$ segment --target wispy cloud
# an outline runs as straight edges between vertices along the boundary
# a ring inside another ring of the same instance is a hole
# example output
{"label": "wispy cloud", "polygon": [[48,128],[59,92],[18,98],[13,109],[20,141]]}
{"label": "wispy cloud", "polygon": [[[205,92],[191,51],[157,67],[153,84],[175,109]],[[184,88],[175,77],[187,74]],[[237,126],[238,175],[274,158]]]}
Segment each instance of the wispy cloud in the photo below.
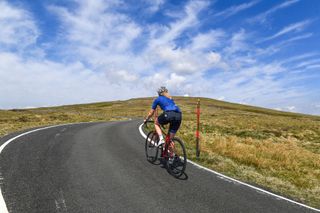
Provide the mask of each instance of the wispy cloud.
{"label": "wispy cloud", "polygon": [[299,2],[301,0],[289,0],[277,5],[266,11],[252,18],[248,19],[249,22],[258,22],[262,23],[266,21],[267,17],[281,9],[287,8],[288,7],[294,4]]}
{"label": "wispy cloud", "polygon": [[301,60],[303,60],[317,56],[319,56],[319,53],[317,52],[307,52],[309,53],[298,54],[300,55],[293,56],[282,61],[283,64],[287,63],[298,62]]}
{"label": "wispy cloud", "polygon": [[295,69],[303,67],[309,67],[316,66],[320,64],[320,60],[318,57],[317,59],[307,60],[299,63],[295,65],[294,69],[295,67]]}
{"label": "wispy cloud", "polygon": [[247,51],[249,47],[248,48],[248,44],[247,40],[249,36],[244,29],[242,29],[238,32],[234,33],[229,41],[230,43],[230,45],[224,48],[224,52],[228,55],[233,54],[240,51]]}
{"label": "wispy cloud", "polygon": [[13,7],[9,5],[6,1],[0,1],[0,12],[1,10],[0,19],[0,45],[3,47],[17,47],[17,44],[21,49],[35,43],[39,35],[39,31],[37,27],[33,18],[27,11],[17,7]]}
{"label": "wispy cloud", "polygon": [[221,16],[225,18],[227,18],[231,16],[235,15],[240,12],[250,8],[257,4],[261,0],[256,0],[248,3],[244,3],[239,5],[232,6],[222,11],[215,14],[216,17]]}
{"label": "wispy cloud", "polygon": [[300,40],[309,38],[313,36],[313,33],[306,33],[304,34],[290,38],[281,42],[279,45],[283,45],[287,44]]}
{"label": "wispy cloud", "polygon": [[223,43],[223,39],[225,39],[226,35],[226,34],[223,30],[219,29],[215,30],[210,30],[209,32],[205,33],[200,33],[193,37],[192,41],[190,44],[190,48],[195,51],[198,50],[209,49],[221,47]]}
{"label": "wispy cloud", "polygon": [[267,37],[263,39],[258,42],[259,43],[271,40],[279,37],[292,32],[297,32],[301,31],[308,25],[313,21],[310,20],[307,20],[299,22],[292,24],[291,24],[285,27],[279,31],[275,34],[271,36]]}
{"label": "wispy cloud", "polygon": [[153,13],[157,12],[160,8],[165,2],[165,0],[144,0],[147,4],[147,10],[152,13]]}
{"label": "wispy cloud", "polygon": [[319,64],[315,64],[307,66],[306,65],[306,69],[319,69],[320,67],[320,62]]}
{"label": "wispy cloud", "polygon": [[72,42],[77,42],[88,47],[110,48],[114,51],[121,52],[125,51],[130,48],[131,42],[141,33],[141,27],[136,24],[126,16],[121,14],[117,14],[110,11],[112,5],[110,1],[99,0],[95,1],[83,1],[79,4],[76,12],[70,11],[63,7],[55,6],[49,6],[49,11],[56,13],[61,20],[66,34],[66,39]]}
{"label": "wispy cloud", "polygon": [[[311,38],[313,35],[313,33],[307,33],[300,35],[296,36],[283,40],[276,42],[275,42],[271,45],[270,45],[266,48],[256,48],[256,54],[262,56],[262,55],[266,56],[270,56],[275,54],[282,50],[287,48],[289,46],[287,45],[292,45],[296,44],[296,42],[301,40]],[[261,43],[261,40],[260,40],[256,43]]]}
{"label": "wispy cloud", "polygon": [[[150,41],[150,46],[154,47],[160,45],[164,44],[168,44],[178,37],[180,35],[186,30],[199,24],[199,22],[197,18],[198,13],[209,5],[209,1],[189,1],[191,2],[187,3],[184,9],[184,14],[186,14],[182,16],[177,20],[171,23],[170,23],[168,27],[162,27],[156,26],[156,28],[152,28],[157,32],[153,32],[154,35],[160,34],[159,36],[155,36],[151,42]],[[160,33],[159,31],[160,28]]]}

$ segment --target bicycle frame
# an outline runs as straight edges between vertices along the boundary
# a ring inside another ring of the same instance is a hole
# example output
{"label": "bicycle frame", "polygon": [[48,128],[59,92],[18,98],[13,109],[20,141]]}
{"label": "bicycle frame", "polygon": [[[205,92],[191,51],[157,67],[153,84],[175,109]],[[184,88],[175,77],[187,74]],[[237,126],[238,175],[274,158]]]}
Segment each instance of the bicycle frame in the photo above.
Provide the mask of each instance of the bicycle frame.
{"label": "bicycle frame", "polygon": [[[153,129],[148,129],[149,133],[147,135],[145,145],[145,150],[147,159],[150,163],[154,164],[158,160],[163,164],[164,164],[170,174],[177,178],[183,175],[186,167],[187,159],[186,152],[183,141],[177,137],[170,138],[170,134],[165,131],[166,128],[162,125],[159,126],[163,135],[165,135],[165,143],[159,146],[158,145],[159,137],[157,132]],[[145,126],[148,127],[148,123],[153,123],[155,122],[150,120],[145,122]]]}
{"label": "bicycle frame", "polygon": [[[172,156],[168,156],[169,151],[174,149],[174,144],[171,139],[170,137],[169,130],[168,130],[167,134],[165,130],[166,129],[164,125],[159,125],[162,133],[165,137],[165,143],[161,153],[161,157],[162,157],[167,160],[169,157],[173,157]],[[152,124],[156,125],[154,121],[150,121],[150,120],[146,122],[146,124],[149,123],[154,123]],[[173,154],[172,150],[171,153],[172,154]]]}

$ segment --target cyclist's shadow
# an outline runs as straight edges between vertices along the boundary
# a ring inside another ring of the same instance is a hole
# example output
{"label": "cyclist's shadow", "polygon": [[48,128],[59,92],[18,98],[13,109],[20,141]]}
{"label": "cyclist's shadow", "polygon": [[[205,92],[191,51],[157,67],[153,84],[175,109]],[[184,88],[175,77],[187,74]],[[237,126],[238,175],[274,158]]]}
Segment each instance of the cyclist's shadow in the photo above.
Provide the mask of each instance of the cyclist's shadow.
{"label": "cyclist's shadow", "polygon": [[[188,180],[188,176],[184,171],[183,174],[179,177],[175,177],[176,179],[183,180]],[[173,177],[174,177],[174,176],[173,175]]]}
{"label": "cyclist's shadow", "polygon": [[188,176],[186,172],[184,172],[178,177],[175,176],[171,174],[170,173],[167,169],[166,167],[166,163],[162,160],[160,159],[158,159],[154,162],[150,162],[150,161],[148,162],[154,165],[159,165],[162,167],[160,168],[166,169],[168,174],[175,178],[179,180],[188,180]]}

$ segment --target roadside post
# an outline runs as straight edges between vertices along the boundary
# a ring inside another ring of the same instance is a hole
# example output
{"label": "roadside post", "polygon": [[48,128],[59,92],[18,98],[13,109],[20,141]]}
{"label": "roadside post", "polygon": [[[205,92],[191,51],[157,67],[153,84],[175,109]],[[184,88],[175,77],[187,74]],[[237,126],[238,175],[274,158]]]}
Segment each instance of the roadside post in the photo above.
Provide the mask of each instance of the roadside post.
{"label": "roadside post", "polygon": [[198,99],[197,104],[196,115],[197,113],[197,123],[196,138],[196,157],[199,158],[200,154],[200,138],[199,140],[200,136],[199,130],[200,128],[200,99]]}

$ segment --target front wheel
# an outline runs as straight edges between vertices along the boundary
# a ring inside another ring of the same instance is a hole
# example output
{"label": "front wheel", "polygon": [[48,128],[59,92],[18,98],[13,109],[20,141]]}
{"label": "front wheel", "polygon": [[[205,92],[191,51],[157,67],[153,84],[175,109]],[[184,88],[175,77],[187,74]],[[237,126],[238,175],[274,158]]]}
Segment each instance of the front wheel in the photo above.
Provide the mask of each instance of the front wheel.
{"label": "front wheel", "polygon": [[149,162],[154,163],[158,158],[158,149],[157,144],[159,139],[158,134],[154,131],[150,131],[147,136],[145,143],[145,151],[146,157]]}
{"label": "front wheel", "polygon": [[168,160],[167,161],[167,169],[170,174],[177,178],[184,174],[185,168],[186,170],[187,159],[185,147],[183,141],[179,138],[176,137],[172,139],[172,147],[170,151],[170,149],[168,150],[173,153],[167,153],[170,156]]}

